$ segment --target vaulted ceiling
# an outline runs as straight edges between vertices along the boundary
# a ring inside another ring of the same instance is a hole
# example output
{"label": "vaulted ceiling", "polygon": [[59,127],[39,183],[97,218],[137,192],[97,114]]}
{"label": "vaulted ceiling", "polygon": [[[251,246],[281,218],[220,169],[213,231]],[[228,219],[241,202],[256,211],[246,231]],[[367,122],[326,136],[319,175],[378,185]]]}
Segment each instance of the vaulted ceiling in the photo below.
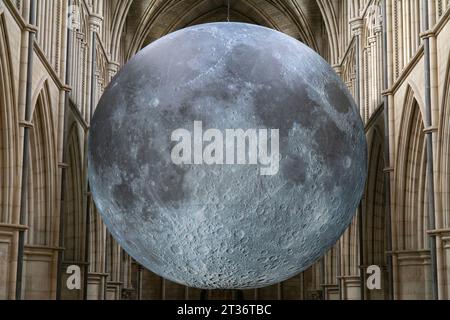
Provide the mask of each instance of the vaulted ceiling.
{"label": "vaulted ceiling", "polygon": [[[127,60],[148,44],[169,33],[196,24],[211,22],[228,21],[228,0],[126,0],[117,2],[114,25],[116,41],[112,43],[113,56],[120,41],[124,48],[124,59]],[[336,59],[337,53],[333,51],[332,43],[336,33],[337,24],[335,14],[336,0],[229,0],[230,9],[229,13],[230,21],[252,23],[272,28],[285,33],[307,44],[331,62]]]}

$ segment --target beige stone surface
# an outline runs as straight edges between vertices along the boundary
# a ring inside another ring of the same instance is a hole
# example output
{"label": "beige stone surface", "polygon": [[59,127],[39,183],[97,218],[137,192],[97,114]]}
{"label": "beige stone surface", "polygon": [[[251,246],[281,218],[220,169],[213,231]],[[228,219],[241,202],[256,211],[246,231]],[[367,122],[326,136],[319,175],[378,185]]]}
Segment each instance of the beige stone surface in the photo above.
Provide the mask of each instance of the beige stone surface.
{"label": "beige stone surface", "polygon": [[[385,25],[381,16],[383,0],[277,0],[271,1],[233,0],[230,10],[230,20],[256,23],[282,31],[308,44],[332,64],[359,102],[362,117],[366,125],[369,150],[369,170],[366,191],[362,204],[363,220],[356,218],[338,243],[321,261],[300,275],[282,284],[268,288],[238,292],[217,291],[206,292],[173,284],[139,267],[112,239],[101,220],[87,191],[85,145],[91,115],[104,89],[121,66],[145,45],[174,30],[202,22],[225,21],[227,17],[226,1],[168,0],[71,0],[76,24],[70,24],[67,15],[68,1],[56,0],[36,1],[38,7],[35,27],[29,25],[30,0],[0,0],[0,299],[15,299],[20,231],[25,235],[22,295],[23,299],[56,299],[58,279],[62,285],[61,299],[239,299],[362,299],[385,299],[389,297],[388,258],[392,257],[394,299],[432,299],[430,235],[436,237],[439,299],[450,299],[450,3],[446,0],[428,0],[430,28],[422,31],[422,0],[386,0],[387,19]],[[428,223],[427,160],[425,136],[432,131],[433,146],[434,190],[436,227],[431,231]],[[426,127],[426,98],[424,36],[429,37],[432,127]],[[361,287],[366,268],[371,265],[381,266],[382,289],[373,291]],[[82,289],[67,291],[65,269],[70,265],[79,265],[82,271]],[[33,60],[31,78],[27,77],[28,59],[28,37],[36,29],[36,38],[31,49]],[[29,163],[23,164],[24,127],[30,126]],[[31,118],[25,123],[27,81],[31,84]],[[30,170],[27,192],[22,200],[22,172],[25,164]],[[388,101],[389,135],[385,137],[383,97]],[[390,187],[390,221],[386,213],[386,176]],[[384,61],[383,30],[387,31],[387,55]],[[384,63],[387,67],[388,88],[383,85]],[[385,153],[388,142],[390,163],[386,163]],[[388,239],[387,222],[391,224],[392,236]],[[67,29],[71,29],[71,41],[68,47]],[[388,243],[392,243],[392,252],[387,251]],[[64,117],[68,120],[64,135]],[[26,219],[20,220],[21,208]],[[67,75],[66,57],[70,68]],[[58,274],[58,262],[63,266]]]}

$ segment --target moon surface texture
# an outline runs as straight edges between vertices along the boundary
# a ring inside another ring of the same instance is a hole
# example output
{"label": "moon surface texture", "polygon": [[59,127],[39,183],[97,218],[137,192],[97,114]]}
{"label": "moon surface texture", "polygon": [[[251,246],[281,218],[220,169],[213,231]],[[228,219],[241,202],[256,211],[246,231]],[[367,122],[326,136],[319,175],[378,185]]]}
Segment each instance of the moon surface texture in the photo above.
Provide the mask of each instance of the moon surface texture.
{"label": "moon surface texture", "polygon": [[[363,124],[351,95],[330,65],[311,49],[291,37],[267,28],[241,23],[211,23],[183,29],[157,40],[137,54],[115,77],[101,98],[91,124],[88,155],[90,184],[95,203],[107,227],[117,241],[134,259],[153,272],[171,281],[191,287],[207,289],[245,289],[265,287],[287,280],[310,267],[334,245],[350,224],[362,196],[366,178],[366,142]],[[229,132],[244,132],[244,148],[232,150],[233,142],[238,142]],[[192,133],[190,142],[177,133]],[[185,161],[173,161],[174,149],[176,155]],[[202,159],[209,151],[210,159]]]}

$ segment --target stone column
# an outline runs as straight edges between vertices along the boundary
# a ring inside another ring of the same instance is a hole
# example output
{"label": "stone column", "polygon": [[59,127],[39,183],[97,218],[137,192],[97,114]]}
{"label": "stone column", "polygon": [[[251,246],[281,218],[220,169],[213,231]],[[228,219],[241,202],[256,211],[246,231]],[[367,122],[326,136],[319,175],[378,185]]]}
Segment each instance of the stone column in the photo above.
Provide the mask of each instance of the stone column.
{"label": "stone column", "polygon": [[108,274],[103,273],[99,273],[89,272],[87,276],[87,281],[88,279],[87,286],[87,294],[86,299],[89,300],[106,300],[105,293],[104,287],[105,289]]}
{"label": "stone column", "polygon": [[[89,251],[90,235],[90,219],[92,200],[87,175],[87,140],[88,134],[86,134],[84,140],[84,157],[83,161],[84,165],[83,171],[85,183],[84,188],[85,199],[84,200],[84,207],[86,218],[86,231],[85,233],[86,237],[85,241],[86,245],[85,254],[87,264],[85,271],[86,276],[84,284],[84,299],[92,299],[96,300],[105,298],[106,283],[108,274],[99,273],[89,273],[89,266],[90,262],[89,259],[90,255]],[[96,82],[95,78],[96,68],[95,58],[96,54],[96,35],[99,31],[102,23],[102,18],[92,13],[89,17],[89,23],[90,43],[87,45],[90,50],[88,56],[88,81],[86,97],[88,111],[85,114],[85,120],[89,125],[93,111],[95,100],[95,92]],[[107,253],[103,252],[101,253],[104,255]]]}
{"label": "stone column", "polygon": [[356,83],[357,87],[355,99],[360,109],[361,116],[364,120],[364,115],[365,111],[363,107],[363,103],[365,98],[364,95],[364,90],[363,86],[365,79],[364,80],[363,64],[364,66],[363,51],[364,45],[362,35],[364,24],[364,20],[360,18],[357,18],[350,21],[350,26],[352,31],[352,35],[356,38],[356,76],[357,80]]}
{"label": "stone column", "polygon": [[[25,224],[27,212],[28,201],[27,197],[28,193],[28,180],[30,161],[29,149],[30,139],[30,132],[33,128],[32,121],[32,99],[33,71],[34,43],[37,31],[36,22],[36,2],[32,0],[30,4],[29,19],[28,23],[22,21],[26,27],[22,36],[22,52],[19,97],[24,97],[19,102],[20,121],[19,126],[23,129],[21,137],[22,158],[21,167],[21,184],[19,214],[13,223],[21,225]],[[16,259],[15,299],[19,300],[23,299],[23,282],[25,251],[25,235],[26,229],[22,228],[17,228],[17,239],[15,243],[17,253]]]}

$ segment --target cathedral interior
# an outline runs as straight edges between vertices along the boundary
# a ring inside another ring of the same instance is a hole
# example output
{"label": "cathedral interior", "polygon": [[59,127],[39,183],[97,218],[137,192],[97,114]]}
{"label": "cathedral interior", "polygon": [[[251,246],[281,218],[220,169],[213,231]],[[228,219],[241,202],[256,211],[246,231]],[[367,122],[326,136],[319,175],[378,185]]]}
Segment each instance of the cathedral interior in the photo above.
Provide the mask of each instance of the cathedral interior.
{"label": "cathedral interior", "polygon": [[[49,300],[165,300],[182,299],[277,300],[449,300],[450,294],[450,0],[102,0],[0,0],[0,299]],[[268,288],[240,291],[208,291],[184,287],[161,278],[139,265],[119,246],[108,232],[97,211],[88,188],[86,150],[91,118],[97,103],[108,84],[124,64],[145,46],[174,31],[197,24],[227,20],[260,25],[280,31],[301,41],[319,53],[345,82],[357,102],[365,126],[368,145],[368,177],[363,199],[351,225],[332,250],[308,270],[285,282]],[[81,269],[81,287],[72,291],[65,285],[73,265]],[[372,290],[366,284],[371,266],[380,266],[380,288]]]}

